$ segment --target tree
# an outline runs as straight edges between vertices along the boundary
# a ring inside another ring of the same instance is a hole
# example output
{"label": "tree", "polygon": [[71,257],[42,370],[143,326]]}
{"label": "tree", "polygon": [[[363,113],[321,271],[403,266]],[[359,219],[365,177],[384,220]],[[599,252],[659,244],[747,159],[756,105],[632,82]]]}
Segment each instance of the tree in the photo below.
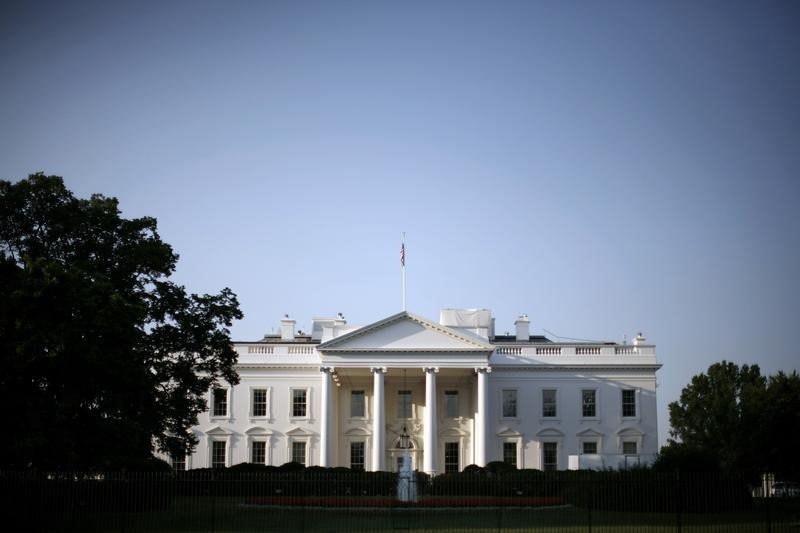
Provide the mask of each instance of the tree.
{"label": "tree", "polygon": [[178,256],[160,239],[155,218],[122,219],[117,199],[94,195],[89,199],[76,199],[59,177],[35,174],[15,184],[0,180],[0,383],[0,402],[7,415],[7,438],[0,440],[0,463],[49,467],[131,468],[150,457],[154,448],[173,454],[188,453],[197,442],[190,429],[206,406],[205,393],[221,380],[237,384],[236,357],[228,332],[233,320],[242,317],[235,294],[226,288],[216,295],[187,294],[185,288],[170,281]]}
{"label": "tree", "polygon": [[656,468],[695,470],[702,468],[744,475],[754,480],[764,471],[796,472],[797,462],[792,456],[800,443],[797,436],[797,424],[800,420],[800,378],[795,371],[789,376],[782,372],[768,378],[763,377],[758,366],[738,365],[725,361],[711,365],[705,373],[696,375],[682,391],[679,401],[669,403],[671,429],[669,442],[661,451]]}

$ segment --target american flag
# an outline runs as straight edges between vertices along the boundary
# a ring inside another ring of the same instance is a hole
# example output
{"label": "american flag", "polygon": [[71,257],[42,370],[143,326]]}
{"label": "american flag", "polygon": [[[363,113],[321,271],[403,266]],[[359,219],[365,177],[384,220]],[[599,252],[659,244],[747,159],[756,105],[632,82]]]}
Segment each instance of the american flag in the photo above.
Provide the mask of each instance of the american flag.
{"label": "american flag", "polygon": [[405,266],[405,250],[404,243],[401,244],[400,256],[401,266]]}

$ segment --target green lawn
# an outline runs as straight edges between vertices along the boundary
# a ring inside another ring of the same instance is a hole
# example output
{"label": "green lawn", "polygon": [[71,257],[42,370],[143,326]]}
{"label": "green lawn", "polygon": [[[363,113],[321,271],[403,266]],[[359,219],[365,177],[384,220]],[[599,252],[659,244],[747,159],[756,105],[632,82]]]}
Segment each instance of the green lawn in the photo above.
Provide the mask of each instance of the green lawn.
{"label": "green lawn", "polygon": [[[767,532],[765,509],[758,509],[737,513],[680,515],[663,513],[601,512],[566,506],[548,508],[374,509],[303,508],[244,506],[242,498],[177,498],[166,510],[134,513],[89,513],[81,515],[63,514],[51,517],[32,517],[18,530],[99,531],[194,531],[241,532],[249,531],[296,532],[370,532],[397,531],[422,532],[581,532],[590,533],[634,532],[677,532],[679,524],[682,532],[730,532],[734,533]],[[770,510],[772,532],[800,532],[800,501],[776,502]]]}

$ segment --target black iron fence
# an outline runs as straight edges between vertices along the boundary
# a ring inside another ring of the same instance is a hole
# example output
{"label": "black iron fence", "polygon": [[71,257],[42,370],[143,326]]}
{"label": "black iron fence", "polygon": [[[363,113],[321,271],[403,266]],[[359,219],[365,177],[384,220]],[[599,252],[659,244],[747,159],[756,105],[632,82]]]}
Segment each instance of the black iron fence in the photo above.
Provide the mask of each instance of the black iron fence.
{"label": "black iron fence", "polygon": [[293,468],[254,472],[223,470],[196,470],[184,472],[111,473],[0,471],[0,497],[4,510],[0,529],[12,531],[346,531],[568,531],[572,532],[661,531],[767,532],[800,531],[800,498],[754,498],[750,487],[741,479],[710,474],[672,474],[649,471],[610,471],[542,472],[534,470],[498,471],[469,467],[465,472],[432,477],[416,473],[413,490],[398,499],[398,476],[390,472],[355,472],[345,469]]}

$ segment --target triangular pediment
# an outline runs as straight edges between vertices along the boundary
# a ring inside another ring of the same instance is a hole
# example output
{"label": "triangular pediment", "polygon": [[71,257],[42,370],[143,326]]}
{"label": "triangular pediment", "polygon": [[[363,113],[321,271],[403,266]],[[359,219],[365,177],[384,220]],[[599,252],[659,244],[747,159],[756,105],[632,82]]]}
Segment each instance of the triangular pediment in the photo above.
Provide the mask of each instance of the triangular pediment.
{"label": "triangular pediment", "polygon": [[208,435],[217,436],[224,436],[231,435],[232,431],[227,430],[217,425],[215,425],[204,432]]}
{"label": "triangular pediment", "polygon": [[494,348],[486,340],[459,332],[413,314],[404,311],[321,344],[317,350],[323,353],[332,352],[488,352]]}
{"label": "triangular pediment", "polygon": [[600,437],[604,436],[604,434],[592,428],[588,428],[576,434],[579,437],[584,437],[582,438],[591,437]]}

